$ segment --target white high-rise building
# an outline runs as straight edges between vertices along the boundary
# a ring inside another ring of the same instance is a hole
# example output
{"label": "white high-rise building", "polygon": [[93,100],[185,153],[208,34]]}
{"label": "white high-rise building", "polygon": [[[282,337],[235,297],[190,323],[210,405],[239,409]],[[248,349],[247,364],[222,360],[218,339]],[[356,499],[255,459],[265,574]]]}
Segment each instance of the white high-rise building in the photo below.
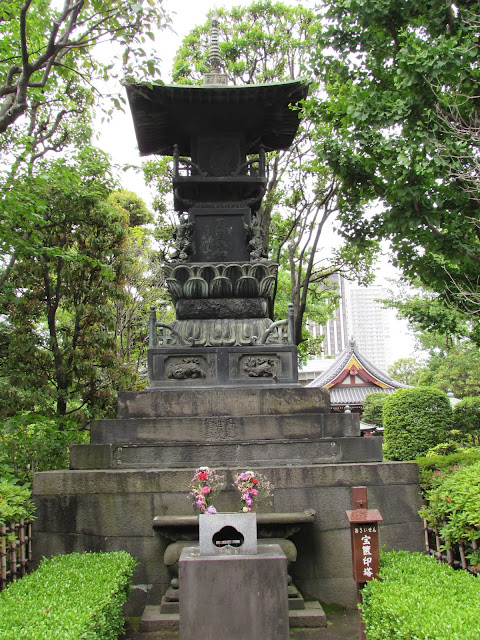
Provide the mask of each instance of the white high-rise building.
{"label": "white high-rise building", "polygon": [[335,311],[335,316],[327,321],[326,326],[321,326],[307,321],[307,327],[315,338],[325,335],[322,345],[322,352],[323,357],[334,357],[340,354],[344,350],[348,343],[349,335],[347,324],[346,295],[346,281],[338,274],[334,274],[329,277],[329,286],[333,285],[338,288],[338,292],[340,296],[338,306]]}
{"label": "white high-rise building", "polygon": [[388,297],[388,290],[381,285],[365,287],[347,283],[347,320],[349,335],[354,338],[360,352],[377,367],[384,371],[391,361],[391,315],[383,306],[380,300]]}
{"label": "white high-rise building", "polygon": [[325,326],[307,323],[308,328],[314,337],[325,336],[322,346],[322,358],[329,358],[338,356],[348,345],[350,338],[354,339],[360,352],[374,365],[384,371],[392,361],[392,312],[385,309],[379,300],[388,297],[388,291],[383,285],[363,287],[350,283],[340,276],[336,274],[329,279],[338,287],[340,295],[339,305],[335,313],[335,317],[328,321]]}

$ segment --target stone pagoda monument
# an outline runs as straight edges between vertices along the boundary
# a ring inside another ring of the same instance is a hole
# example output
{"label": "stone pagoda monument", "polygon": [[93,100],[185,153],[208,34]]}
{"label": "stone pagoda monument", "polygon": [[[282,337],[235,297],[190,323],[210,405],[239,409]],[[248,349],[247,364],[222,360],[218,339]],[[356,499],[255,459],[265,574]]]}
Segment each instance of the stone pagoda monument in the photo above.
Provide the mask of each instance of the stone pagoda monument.
{"label": "stone pagoda monument", "polygon": [[175,305],[176,320],[170,327],[151,318],[148,363],[150,387],[171,387],[228,385],[291,384],[297,381],[296,347],[292,344],[291,327],[272,322],[270,294],[279,266],[267,259],[257,214],[267,187],[265,152],[289,148],[299,126],[300,101],[307,96],[308,85],[300,81],[260,85],[228,86],[226,76],[221,73],[215,25],[210,59],[213,72],[206,75],[203,86],[161,86],[127,85],[127,91],[141,155],[156,154],[173,156],[173,180],[174,204],[180,220],[175,233],[176,249],[173,260],[165,266],[168,288]]}
{"label": "stone pagoda monument", "polygon": [[368,487],[370,507],[381,510],[380,543],[388,548],[422,549],[418,471],[416,463],[382,462],[382,438],[360,438],[359,414],[331,413],[329,393],[325,388],[302,388],[297,381],[297,353],[293,338],[292,318],[273,322],[270,295],[278,266],[267,258],[257,215],[267,186],[266,152],[288,148],[299,126],[299,112],[309,86],[302,81],[230,87],[221,71],[216,29],[212,31],[211,70],[202,86],[126,86],[140,152],[173,156],[172,186],[178,219],[175,253],[166,268],[168,288],[175,306],[176,320],[169,326],[151,310],[148,358],[149,386],[144,391],[119,393],[117,419],[92,421],[90,444],[71,447],[70,470],[36,473],[33,486],[38,518],[34,524],[34,557],[86,550],[127,550],[139,560],[129,615],[143,615],[143,629],[171,629],[178,625],[179,609],[177,567],[183,544],[198,540],[198,519],[188,498],[189,487],[195,468],[206,465],[222,471],[228,482],[215,505],[219,511],[239,511],[239,500],[232,483],[238,472],[256,468],[274,484],[273,502],[257,512],[258,537],[279,543],[290,561],[289,574],[293,580],[289,587],[290,626],[307,627],[326,623],[318,601],[356,605],[356,585],[352,577],[349,524],[345,511],[351,508],[351,487],[362,485]]}

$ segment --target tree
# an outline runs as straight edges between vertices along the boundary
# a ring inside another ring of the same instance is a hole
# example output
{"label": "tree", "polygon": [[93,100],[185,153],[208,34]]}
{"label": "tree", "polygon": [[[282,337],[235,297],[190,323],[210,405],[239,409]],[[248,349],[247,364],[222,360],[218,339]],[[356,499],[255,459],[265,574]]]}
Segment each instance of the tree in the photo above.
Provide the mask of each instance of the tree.
{"label": "tree", "polygon": [[422,385],[429,384],[445,391],[452,390],[457,399],[469,396],[480,395],[480,354],[476,346],[466,343],[461,343],[452,347],[446,355],[442,354],[432,356],[427,364],[426,368],[419,374],[418,383]]}
{"label": "tree", "polygon": [[466,397],[456,404],[453,410],[453,421],[455,429],[458,429],[463,440],[474,446],[480,446],[480,396],[474,397]]}
{"label": "tree", "polygon": [[[154,31],[168,22],[163,10],[154,0],[140,1],[63,0],[62,4],[48,0],[3,0],[0,7],[0,133],[0,207],[9,214],[0,216],[0,289],[9,283],[11,269],[20,255],[29,255],[35,248],[30,242],[33,227],[42,215],[41,208],[33,203],[29,184],[34,174],[34,166],[39,161],[71,153],[72,149],[89,145],[92,137],[93,109],[101,106],[101,92],[111,91],[105,80],[116,80],[120,90],[119,75],[136,73],[142,79],[158,73],[156,56],[150,57],[145,48],[145,41],[154,38]],[[121,108],[125,98],[114,93],[112,97],[114,107]],[[101,47],[109,44],[108,55],[101,57]]]}
{"label": "tree", "polygon": [[478,94],[480,71],[478,63],[478,3],[471,0],[425,3],[417,0],[407,3],[390,0],[380,3],[368,3],[355,0],[335,0],[323,9],[324,20],[311,61],[313,72],[322,79],[325,92],[312,100],[312,117],[318,118],[318,156],[327,163],[341,183],[340,206],[343,232],[351,242],[361,244],[366,239],[390,239],[396,262],[410,280],[419,279],[443,303],[467,314],[478,324],[478,282],[480,262],[480,245],[478,173],[478,137],[458,134],[478,130],[479,109]]}
{"label": "tree", "polygon": [[384,443],[384,453],[387,460],[413,460],[418,457],[425,455],[429,449],[445,441],[452,426],[452,409],[445,393],[437,389],[425,387],[420,387],[409,389],[399,389],[386,398],[383,408]]}
{"label": "tree", "polygon": [[[332,272],[368,281],[372,255],[377,246],[373,243],[360,255],[354,251],[348,252],[338,248],[328,257],[319,258],[327,222],[332,220],[337,210],[338,184],[331,174],[317,160],[312,152],[312,122],[303,118],[295,141],[289,150],[268,154],[268,187],[257,217],[270,257],[280,263],[281,267],[290,273],[290,299],[295,309],[295,334],[297,344],[305,340],[304,320],[307,309],[316,305],[321,308],[326,297],[323,285]],[[298,78],[302,73],[313,43],[318,20],[313,11],[300,5],[290,6],[268,0],[260,0],[247,7],[237,7],[229,11],[223,9],[215,11],[219,18],[219,42],[225,71],[231,84],[243,84],[286,81]],[[177,83],[198,83],[208,68],[208,54],[210,22],[193,30],[184,40],[174,61],[173,80]],[[315,92],[317,88],[312,83],[310,91]],[[324,308],[316,313],[326,313]],[[278,289],[273,294],[275,299]]]}
{"label": "tree", "polygon": [[[97,150],[85,148],[69,161],[63,160],[38,165],[39,172],[29,183],[33,216],[28,219],[37,221],[28,228],[30,256],[21,252],[10,271],[9,286],[3,297],[3,311],[7,319],[0,324],[2,351],[2,373],[13,387],[34,388],[44,395],[43,410],[50,400],[59,416],[87,407],[107,408],[120,379],[129,373],[117,360],[114,336],[114,316],[111,303],[122,297],[127,258],[126,253],[128,219],[118,207],[108,202],[107,198],[114,185],[106,157]],[[25,231],[19,228],[20,241]]]}
{"label": "tree", "polygon": [[105,64],[92,57],[91,52],[93,46],[114,41],[119,47],[119,53],[123,58],[124,74],[144,72],[151,75],[157,71],[155,57],[149,59],[143,47],[147,37],[154,39],[154,31],[165,25],[165,14],[155,1],[139,2],[132,0],[63,0],[63,4],[58,9],[48,0],[3,0],[0,10],[0,122],[0,133],[4,133],[30,108],[34,108],[37,102],[42,100],[43,94],[70,81],[73,75],[81,76],[83,83],[90,84],[97,78],[107,78],[115,71],[111,54]]}
{"label": "tree", "polygon": [[422,348],[429,349],[429,342],[433,342],[432,346],[439,347],[439,340],[444,342],[445,348],[450,348],[457,340],[467,340],[480,346],[480,323],[470,314],[446,304],[444,299],[437,293],[419,286],[418,278],[414,283],[415,288],[405,289],[392,299],[385,302],[386,306],[395,309],[398,317],[406,319],[409,323],[410,327],[421,336]]}
{"label": "tree", "polygon": [[401,358],[397,360],[391,365],[387,369],[388,374],[395,380],[402,383],[410,386],[414,386],[417,384],[420,373],[425,367],[425,363],[415,358],[410,357],[408,358]]}
{"label": "tree", "polygon": [[145,223],[153,222],[153,215],[140,198],[132,192],[122,190],[111,193],[107,200],[114,204],[129,221],[127,245],[124,249],[124,256],[127,262],[123,285],[123,295],[112,300],[115,313],[115,335],[117,347],[117,356],[122,363],[139,377],[139,385],[146,379],[146,370],[144,364],[146,360],[146,350],[148,346],[148,324],[151,306],[162,307],[164,311],[164,318],[168,323],[168,304],[166,300],[166,290],[160,256],[157,247],[153,248],[153,230],[149,227],[144,227]]}
{"label": "tree", "polygon": [[387,394],[377,392],[368,394],[365,398],[362,416],[362,421],[367,423],[376,425],[382,427],[383,425],[383,406],[387,397]]}

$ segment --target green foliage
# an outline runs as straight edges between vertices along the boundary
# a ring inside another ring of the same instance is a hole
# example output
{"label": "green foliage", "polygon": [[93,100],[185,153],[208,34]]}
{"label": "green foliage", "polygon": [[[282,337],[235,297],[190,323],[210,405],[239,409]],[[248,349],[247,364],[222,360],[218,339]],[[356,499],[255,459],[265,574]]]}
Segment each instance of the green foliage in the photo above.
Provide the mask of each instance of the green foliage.
{"label": "green foliage", "polygon": [[108,196],[108,201],[118,207],[124,216],[127,217],[129,227],[135,227],[144,225],[153,222],[153,217],[151,212],[147,207],[143,200],[134,193],[125,189],[121,189],[112,193]]}
{"label": "green foliage", "polygon": [[439,349],[449,350],[459,341],[466,343],[473,342],[478,346],[480,342],[480,327],[471,315],[464,313],[445,303],[439,294],[419,286],[417,281],[414,289],[410,288],[402,292],[393,299],[387,302],[387,306],[395,308],[398,316],[407,320],[410,326],[416,333],[422,349],[431,353]]}
{"label": "green foliage", "polygon": [[430,448],[445,441],[452,426],[452,410],[446,394],[435,388],[422,387],[409,389],[400,389],[387,397],[383,406],[384,452],[386,459],[393,460],[412,460],[427,453]]}
{"label": "green foliage", "polygon": [[460,467],[465,467],[480,461],[480,448],[474,448],[470,449],[462,449],[454,453],[443,455],[429,455],[425,457],[417,458],[417,462],[419,465],[422,490],[425,492],[430,489],[439,485],[442,481],[444,477],[453,473]]}
{"label": "green foliage", "polygon": [[370,424],[374,424],[378,426],[383,426],[383,406],[388,395],[383,393],[370,393],[365,398],[362,417],[362,421]]}
{"label": "green foliage", "polygon": [[480,353],[477,346],[471,343],[458,343],[439,355],[432,355],[425,369],[419,373],[419,384],[434,386],[446,392],[451,389],[457,398],[470,397],[480,395]]}
{"label": "green foliage", "polygon": [[421,370],[425,367],[425,363],[422,362],[415,358],[410,357],[408,358],[401,358],[397,360],[391,365],[387,369],[388,374],[396,381],[410,386],[415,386],[418,382],[418,378]]}
{"label": "green foliage", "polygon": [[480,461],[467,466],[458,468],[452,473],[441,476],[438,486],[429,489],[426,493],[427,506],[420,511],[421,517],[425,518],[431,527],[438,529],[441,537],[445,540],[447,548],[451,548],[456,544],[460,542],[477,540],[480,536],[480,503],[479,499],[480,491]]}
{"label": "green foliage", "polygon": [[0,595],[0,635],[3,640],[51,640],[56,637],[66,640],[116,640],[123,629],[122,606],[128,595],[136,562],[127,552],[120,551],[109,553],[76,553],[43,560],[36,571],[9,585]]}
{"label": "green foliage", "polygon": [[480,445],[480,396],[474,397],[466,397],[456,404],[453,410],[453,418],[454,426],[460,433],[463,440],[472,445]]}
{"label": "green foliage", "polygon": [[18,523],[22,517],[26,522],[32,520],[34,511],[34,507],[31,496],[31,489],[27,486],[20,486],[16,482],[0,476],[0,524],[7,525],[11,523]]}
{"label": "green foliage", "polygon": [[79,425],[71,421],[39,415],[31,412],[21,412],[0,422],[0,465],[8,466],[15,477],[22,483],[33,481],[33,473],[40,471],[45,471],[69,468],[69,445],[88,442],[88,432],[79,430]]}
{"label": "green foliage", "polygon": [[478,133],[480,67],[477,63],[478,5],[472,0],[456,3],[387,0],[373,3],[354,0],[333,0],[323,6],[323,20],[311,61],[312,73],[323,80],[325,91],[313,99],[312,116],[317,118],[318,153],[341,183],[340,204],[343,233],[356,245],[371,239],[389,239],[397,263],[411,282],[418,278],[443,303],[459,309],[469,321],[478,326],[480,241],[478,231],[478,199],[480,184],[476,167],[480,141]]}
{"label": "green foliage", "polygon": [[437,445],[429,449],[426,455],[426,457],[442,456],[454,454],[460,450],[460,445],[456,442],[445,442]]}
{"label": "green foliage", "polygon": [[[74,84],[90,87],[97,80],[117,79],[134,74],[144,78],[159,74],[159,58],[146,50],[147,39],[154,39],[154,32],[167,25],[164,10],[153,0],[138,2],[134,0],[85,0],[79,3],[67,2],[61,3],[45,0],[3,0],[0,16],[0,133],[6,133],[29,110],[34,111],[38,103],[62,102],[63,94],[68,94]],[[108,54],[100,59],[94,55],[94,46],[109,45]],[[48,137],[48,130],[56,125],[54,120],[44,122],[39,131]],[[120,108],[124,97],[116,93],[112,98],[115,107]]]}
{"label": "green foliage", "polygon": [[362,591],[363,603],[361,607],[367,640],[474,640],[480,636],[480,600],[478,596],[478,578],[466,572],[455,571],[447,564],[437,564],[433,557],[405,551],[395,551],[381,554],[380,580],[371,580]]}
{"label": "green foliage", "polygon": [[[0,292],[0,309],[5,314],[0,326],[0,356],[3,376],[12,390],[29,389],[44,402],[43,406],[34,402],[26,407],[48,412],[53,407],[59,417],[76,410],[81,411],[87,419],[92,410],[108,413],[114,406],[114,392],[120,385],[126,387],[134,384],[130,370],[123,367],[116,352],[114,302],[125,297],[124,283],[129,266],[127,247],[129,241],[128,216],[125,211],[107,200],[114,185],[108,159],[95,148],[85,147],[70,158],[49,162],[40,161],[28,182],[17,181],[18,189],[0,201],[1,218],[9,228],[9,243],[5,250],[13,253],[15,259],[10,261]],[[17,218],[10,216],[10,209],[17,211]],[[25,208],[18,210],[18,202]]]}

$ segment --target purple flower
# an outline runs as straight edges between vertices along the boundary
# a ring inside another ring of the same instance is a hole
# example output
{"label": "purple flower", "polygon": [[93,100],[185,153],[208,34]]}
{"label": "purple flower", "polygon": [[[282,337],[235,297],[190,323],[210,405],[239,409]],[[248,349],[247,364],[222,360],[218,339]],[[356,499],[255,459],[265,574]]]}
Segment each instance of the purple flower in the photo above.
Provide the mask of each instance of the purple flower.
{"label": "purple flower", "polygon": [[206,509],[205,513],[210,514],[216,514],[217,512],[216,508],[212,505]]}

